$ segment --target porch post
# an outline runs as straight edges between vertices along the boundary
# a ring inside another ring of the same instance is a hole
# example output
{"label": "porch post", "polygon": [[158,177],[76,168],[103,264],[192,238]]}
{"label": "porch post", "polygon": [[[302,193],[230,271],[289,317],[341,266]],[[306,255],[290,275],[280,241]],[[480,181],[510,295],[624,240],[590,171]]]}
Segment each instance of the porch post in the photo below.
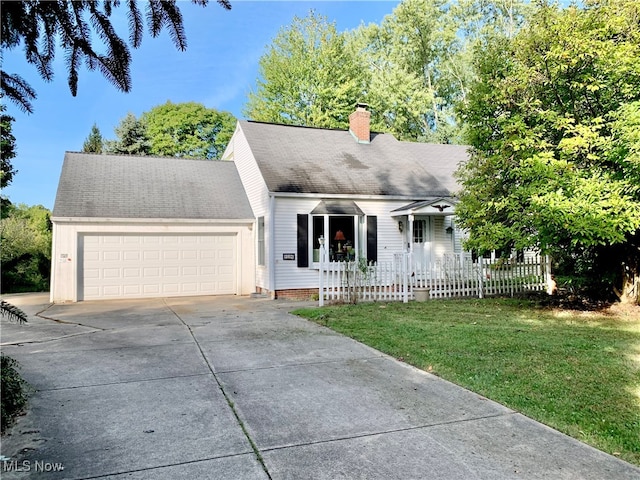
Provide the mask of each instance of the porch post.
{"label": "porch post", "polygon": [[412,259],[413,257],[413,253],[414,247],[413,242],[414,234],[413,236],[414,224],[415,216],[411,213],[408,217],[408,250],[411,255]]}
{"label": "porch post", "polygon": [[324,270],[325,250],[325,240],[323,235],[319,239],[320,248],[319,257],[319,305],[321,308],[324,304],[324,290],[323,279],[324,275],[323,268]]}

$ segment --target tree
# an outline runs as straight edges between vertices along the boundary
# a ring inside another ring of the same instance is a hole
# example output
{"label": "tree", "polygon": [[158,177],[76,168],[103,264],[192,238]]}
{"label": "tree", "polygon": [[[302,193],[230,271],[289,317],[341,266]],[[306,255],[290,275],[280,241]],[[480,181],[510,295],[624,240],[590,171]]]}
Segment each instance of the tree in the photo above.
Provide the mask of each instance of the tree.
{"label": "tree", "polygon": [[116,136],[116,140],[108,140],[103,143],[104,153],[115,154],[138,155],[148,155],[151,151],[151,142],[147,134],[146,124],[142,119],[138,120],[134,114],[129,112],[115,129]]}
{"label": "tree", "polygon": [[21,204],[17,206],[11,206],[8,216],[0,220],[0,236],[2,243],[2,248],[0,252],[0,260],[2,267],[2,292],[41,291],[48,289],[51,260],[51,230],[50,211],[42,206],[29,206]]}
{"label": "tree", "polygon": [[[0,109],[0,188],[4,189],[10,184],[16,171],[13,166],[12,159],[16,157],[15,142],[15,138],[12,132],[12,124],[14,118],[4,113],[7,105],[1,104]],[[2,218],[4,217],[7,209],[10,204],[9,200],[3,195],[0,198]]]}
{"label": "tree", "polygon": [[405,0],[379,24],[363,25],[351,32],[337,32],[334,24],[313,13],[302,19],[296,17],[290,26],[280,31],[260,61],[260,76],[257,89],[250,96],[244,112],[246,116],[257,120],[289,124],[336,128],[345,128],[355,102],[366,102],[370,108],[372,130],[393,133],[398,139],[452,143],[460,142],[461,136],[455,106],[466,99],[468,88],[475,75],[471,60],[472,45],[489,32],[516,29],[519,23],[522,0],[488,2],[480,0]]}
{"label": "tree", "polygon": [[[83,62],[90,71],[97,69],[119,90],[127,93],[131,88],[130,66],[131,57],[128,45],[116,32],[110,20],[113,11],[121,5],[119,0],[92,1],[88,0],[69,1],[60,0],[56,1],[1,1],[2,18],[0,47],[7,50],[23,45],[27,62],[34,65],[43,79],[50,82],[53,78],[53,64],[57,47],[62,48],[65,54],[65,61],[68,72],[68,83],[73,97],[77,92],[79,70]],[[149,0],[145,2],[147,26],[152,37],[157,37],[165,27],[175,46],[183,52],[187,44],[180,10],[174,1]],[[23,110],[32,113],[33,109],[31,102],[37,94],[21,76],[1,71],[1,92]],[[136,0],[126,2],[129,31],[129,42],[134,49],[141,45],[144,29],[142,14]],[[106,49],[106,54],[100,53],[94,47],[95,38],[102,40]],[[231,8],[229,0],[216,0],[226,10]],[[198,5],[206,6],[209,0],[191,0]]]}
{"label": "tree", "polygon": [[468,247],[479,250],[535,248],[577,260],[592,279],[606,279],[622,301],[638,301],[640,285],[640,49],[640,18],[635,0],[588,0],[583,9],[574,6],[564,9],[543,3],[533,12],[526,25],[513,39],[490,37],[478,52],[479,79],[470,92],[468,106],[461,112],[469,127],[469,142],[473,148],[470,161],[460,169],[459,176],[463,186],[457,211],[460,224],[470,232]]}
{"label": "tree", "polygon": [[146,133],[150,141],[149,154],[156,155],[194,158],[217,159],[221,156],[235,130],[236,120],[232,114],[207,108],[198,103],[192,102],[175,104],[169,101],[166,104],[154,107],[148,112],[143,113],[141,120],[146,127]]}
{"label": "tree", "polygon": [[371,77],[367,90],[369,103],[379,110],[379,114],[373,113],[372,119],[382,122],[381,129],[404,139],[445,143],[458,143],[462,141],[460,126],[455,109],[458,104],[466,102],[469,88],[475,77],[472,50],[478,40],[496,32],[511,32],[518,28],[522,6],[521,0],[496,1],[472,0],[404,0],[380,24],[363,27],[369,39],[360,55],[366,58]]}
{"label": "tree", "polygon": [[103,139],[100,130],[94,122],[90,133],[83,145],[82,151],[88,153],[102,153],[103,147]]}
{"label": "tree", "polygon": [[425,140],[425,129],[424,112],[429,110],[433,101],[432,93],[423,88],[422,78],[407,70],[403,64],[392,60],[387,49],[389,39],[379,26],[372,24],[357,29],[349,37],[350,46],[356,51],[355,56],[360,59],[364,66],[360,68],[360,75],[366,85],[360,98],[369,105],[371,112],[371,129],[377,131],[391,133],[399,140]]}
{"label": "tree", "polygon": [[347,45],[345,35],[336,31],[335,23],[329,23],[326,18],[311,12],[307,18],[294,17],[292,24],[280,31],[266,53],[260,60],[260,75],[255,92],[251,92],[243,113],[248,117],[259,121],[330,128],[345,128],[348,124],[348,117],[357,101],[361,100],[363,81],[358,64]]}

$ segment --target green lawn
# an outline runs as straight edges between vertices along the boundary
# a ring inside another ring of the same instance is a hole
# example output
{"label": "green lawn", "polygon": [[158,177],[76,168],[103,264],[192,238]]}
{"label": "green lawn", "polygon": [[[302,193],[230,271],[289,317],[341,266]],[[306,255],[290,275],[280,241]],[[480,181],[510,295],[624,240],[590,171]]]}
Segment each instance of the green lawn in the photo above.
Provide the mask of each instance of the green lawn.
{"label": "green lawn", "polygon": [[619,458],[640,466],[640,316],[633,312],[614,315],[554,311],[538,307],[531,301],[508,299],[434,300],[422,303],[374,303],[301,309],[294,313],[331,328],[408,363],[472,390]]}

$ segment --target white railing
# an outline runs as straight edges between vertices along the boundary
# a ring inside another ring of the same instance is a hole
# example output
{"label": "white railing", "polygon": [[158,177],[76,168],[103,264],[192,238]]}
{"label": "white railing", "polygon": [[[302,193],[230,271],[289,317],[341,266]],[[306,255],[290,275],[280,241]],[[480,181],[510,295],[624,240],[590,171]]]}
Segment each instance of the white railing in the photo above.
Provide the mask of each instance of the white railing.
{"label": "white railing", "polygon": [[320,306],[325,301],[355,303],[359,301],[407,301],[415,299],[418,293],[429,298],[472,297],[481,298],[488,295],[511,295],[527,291],[543,291],[547,289],[551,279],[549,258],[536,255],[519,260],[489,259],[480,258],[474,261],[469,254],[453,255],[446,255],[432,262],[413,262],[410,254],[396,254],[392,262],[382,262],[367,264],[364,260],[348,262],[321,262],[320,271]]}

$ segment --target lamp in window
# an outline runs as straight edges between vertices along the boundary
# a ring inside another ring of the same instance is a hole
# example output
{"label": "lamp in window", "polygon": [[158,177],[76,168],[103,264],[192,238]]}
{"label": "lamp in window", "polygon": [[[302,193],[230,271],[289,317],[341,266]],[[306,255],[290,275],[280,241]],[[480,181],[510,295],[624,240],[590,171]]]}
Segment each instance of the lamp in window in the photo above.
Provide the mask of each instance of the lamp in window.
{"label": "lamp in window", "polygon": [[346,240],[346,239],[342,230],[338,230],[333,240],[338,242],[337,252],[342,250],[342,246],[341,242]]}

